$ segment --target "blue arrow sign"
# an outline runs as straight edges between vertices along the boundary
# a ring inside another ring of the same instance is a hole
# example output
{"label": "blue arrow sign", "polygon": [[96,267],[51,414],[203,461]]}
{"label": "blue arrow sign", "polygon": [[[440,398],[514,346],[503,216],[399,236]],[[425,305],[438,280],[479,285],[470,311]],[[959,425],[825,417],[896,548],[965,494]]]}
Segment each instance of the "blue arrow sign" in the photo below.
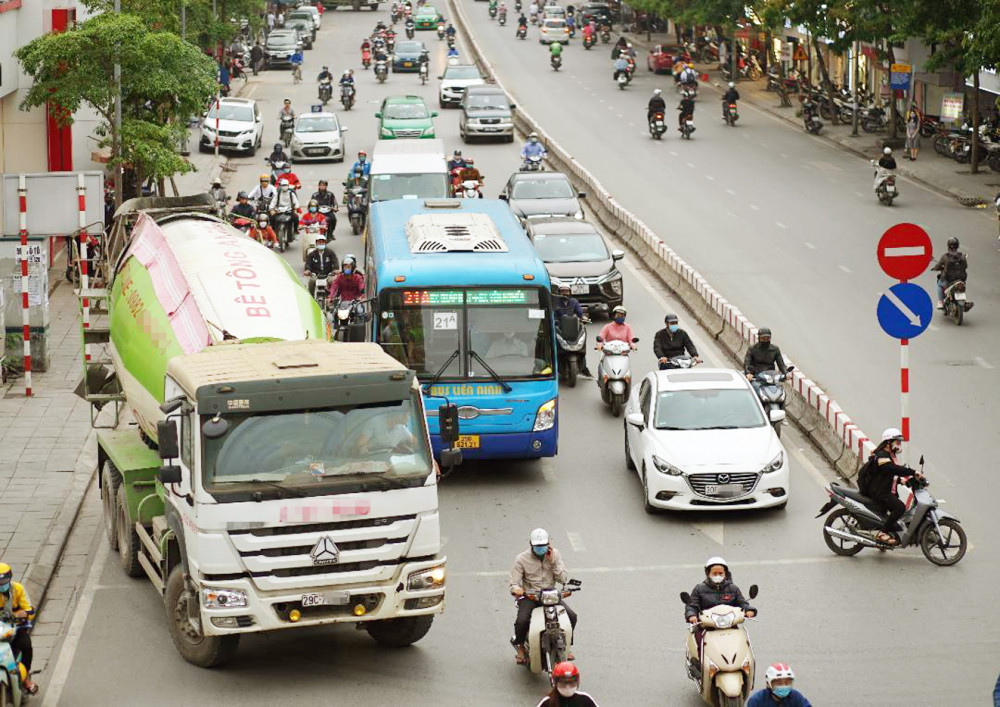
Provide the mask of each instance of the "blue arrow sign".
{"label": "blue arrow sign", "polygon": [[910,339],[919,336],[930,324],[933,314],[933,303],[930,296],[924,289],[913,283],[899,283],[889,288],[881,297],[877,306],[877,316],[880,326],[889,336],[899,339]]}

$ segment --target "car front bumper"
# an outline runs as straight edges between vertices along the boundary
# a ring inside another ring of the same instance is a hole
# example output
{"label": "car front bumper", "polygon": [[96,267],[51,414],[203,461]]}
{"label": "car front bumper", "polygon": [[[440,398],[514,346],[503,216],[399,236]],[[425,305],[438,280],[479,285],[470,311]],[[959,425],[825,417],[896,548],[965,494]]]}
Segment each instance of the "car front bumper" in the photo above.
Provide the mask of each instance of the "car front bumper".
{"label": "car front bumper", "polygon": [[651,506],[662,509],[680,511],[735,511],[767,508],[782,505],[788,501],[789,489],[789,476],[787,459],[779,470],[765,474],[760,473],[751,492],[729,498],[712,497],[696,493],[689,479],[689,475],[675,476],[666,475],[658,471],[650,459],[646,461],[647,476],[648,499]]}
{"label": "car front bumper", "polygon": [[343,143],[336,144],[324,143],[298,145],[292,144],[291,151],[292,157],[297,161],[340,159],[344,159],[344,150]]}
{"label": "car front bumper", "polygon": [[392,61],[392,71],[398,73],[404,73],[408,72],[415,73],[419,73],[419,61],[414,59],[415,60],[408,60]]}
{"label": "car front bumper", "polygon": [[487,124],[469,121],[464,124],[464,131],[467,136],[486,137],[503,137],[512,136],[514,132],[514,127],[513,122],[502,122]]}
{"label": "car front bumper", "polygon": [[[244,136],[236,136],[236,137],[221,135],[219,137],[219,146],[220,150],[233,150],[248,151],[254,146],[255,140],[255,134],[251,134]],[[203,129],[201,134],[200,145],[208,147],[214,147],[215,143],[215,134],[208,132]]]}

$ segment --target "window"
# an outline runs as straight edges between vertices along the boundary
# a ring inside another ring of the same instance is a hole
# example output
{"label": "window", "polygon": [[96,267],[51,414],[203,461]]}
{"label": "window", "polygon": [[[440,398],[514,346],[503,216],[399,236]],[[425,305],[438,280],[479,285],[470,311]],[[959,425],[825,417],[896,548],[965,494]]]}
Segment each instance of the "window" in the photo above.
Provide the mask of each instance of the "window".
{"label": "window", "polygon": [[193,436],[192,432],[193,420],[193,413],[181,416],[180,421],[180,444],[181,460],[184,466],[189,470],[193,468]]}
{"label": "window", "polygon": [[332,132],[338,130],[339,126],[335,117],[331,116],[327,117],[304,117],[300,119],[296,127],[296,132],[301,133]]}
{"label": "window", "polygon": [[561,179],[542,179],[534,180],[522,179],[514,182],[511,198],[518,199],[542,199],[551,198],[568,199],[575,198],[576,194],[569,182]]}
{"label": "window", "polygon": [[648,426],[650,420],[651,385],[649,380],[644,380],[641,385],[639,396],[640,409]]}
{"label": "window", "polygon": [[422,103],[394,103],[386,106],[383,112],[383,118],[394,120],[415,119],[425,119],[430,117],[427,107]]}
{"label": "window", "polygon": [[753,392],[746,389],[699,389],[661,392],[657,399],[655,425],[657,429],[677,430],[738,429],[762,427],[766,422]]}

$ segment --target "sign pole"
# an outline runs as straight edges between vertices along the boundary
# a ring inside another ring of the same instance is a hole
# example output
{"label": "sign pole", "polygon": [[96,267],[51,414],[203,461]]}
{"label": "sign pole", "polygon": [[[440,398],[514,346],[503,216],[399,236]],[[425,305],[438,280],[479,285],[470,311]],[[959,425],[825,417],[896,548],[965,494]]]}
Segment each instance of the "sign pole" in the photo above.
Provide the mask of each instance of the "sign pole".
{"label": "sign pole", "polygon": [[[89,287],[88,252],[88,246],[86,228],[86,189],[84,176],[81,172],[78,176],[78,183],[77,190],[78,194],[79,256],[80,290],[85,292]],[[90,305],[88,297],[82,296],[82,325],[84,330],[88,330],[90,326]],[[91,358],[89,343],[84,345],[84,357],[86,362],[90,362]],[[72,256],[71,249],[67,256],[70,260]]]}
{"label": "sign pole", "polygon": [[20,259],[22,310],[24,372],[25,380],[25,397],[32,397],[31,368],[31,354],[29,304],[29,264],[26,193],[26,177],[23,173],[18,176],[19,216],[19,231],[21,248]]}
{"label": "sign pole", "polygon": [[903,437],[904,444],[902,454],[902,464],[905,465],[908,451],[907,446],[910,440],[909,390],[909,340],[904,338],[900,340],[901,398],[901,430]]}

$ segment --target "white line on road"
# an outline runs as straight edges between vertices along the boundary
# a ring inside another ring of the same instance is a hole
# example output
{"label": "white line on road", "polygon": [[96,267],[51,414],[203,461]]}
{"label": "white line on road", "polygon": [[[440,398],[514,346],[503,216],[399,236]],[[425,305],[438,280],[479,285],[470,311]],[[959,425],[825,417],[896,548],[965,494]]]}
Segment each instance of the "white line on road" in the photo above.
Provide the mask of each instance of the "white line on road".
{"label": "white line on road", "polygon": [[750,204],[749,206],[752,210],[756,211],[760,210],[758,206],[754,204]]}
{"label": "white line on road", "polygon": [[670,150],[669,153],[672,156],[678,156],[678,153],[672,150]]}
{"label": "white line on road", "polygon": [[[703,564],[698,563],[690,564],[655,565],[639,566],[577,568],[573,570],[574,574],[601,574],[624,573],[669,572],[697,569],[703,570]],[[754,566],[760,567],[790,566],[836,562],[843,562],[841,558],[831,555],[825,556],[767,560],[757,560],[741,561],[740,567]],[[449,572],[450,577],[481,577],[488,578],[509,576],[509,570],[492,570],[490,571],[456,572]]]}
{"label": "white line on road", "polygon": [[839,265],[838,268],[844,272],[848,274],[852,273],[851,269],[846,266],[842,265]]}
{"label": "white line on road", "polygon": [[42,707],[56,707],[66,682],[95,597],[98,583],[110,553],[108,544],[99,540],[97,553],[80,595],[80,599],[72,619],[55,668],[52,673],[45,691],[45,697]]}
{"label": "white line on road", "polygon": [[694,164],[689,162],[685,164],[690,168],[694,168],[697,166]]}
{"label": "white line on road", "polygon": [[571,532],[567,531],[567,535],[570,544],[574,551],[578,553],[582,553],[586,551],[586,549],[580,534],[576,532]]}
{"label": "white line on road", "polygon": [[818,248],[815,245],[810,242],[803,242],[804,245],[808,248],[814,250]]}
{"label": "white line on road", "polygon": [[787,227],[785,224],[779,221],[776,221],[775,223],[777,227],[781,228],[782,229],[786,229]]}
{"label": "white line on road", "polygon": [[973,358],[973,360],[980,366],[984,368],[992,371],[995,367],[986,361],[986,360],[979,356]]}
{"label": "white line on road", "polygon": [[859,197],[864,198],[865,198],[865,195],[858,191],[854,191],[854,194]]}
{"label": "white line on road", "polygon": [[706,174],[707,175],[704,175],[706,179],[710,181],[714,181],[714,177]]}
{"label": "white line on road", "polygon": [[735,196],[735,191],[729,188],[725,189],[725,190],[727,194]]}
{"label": "white line on road", "polygon": [[784,159],[788,159],[788,155],[784,153],[779,153],[779,156]]}

